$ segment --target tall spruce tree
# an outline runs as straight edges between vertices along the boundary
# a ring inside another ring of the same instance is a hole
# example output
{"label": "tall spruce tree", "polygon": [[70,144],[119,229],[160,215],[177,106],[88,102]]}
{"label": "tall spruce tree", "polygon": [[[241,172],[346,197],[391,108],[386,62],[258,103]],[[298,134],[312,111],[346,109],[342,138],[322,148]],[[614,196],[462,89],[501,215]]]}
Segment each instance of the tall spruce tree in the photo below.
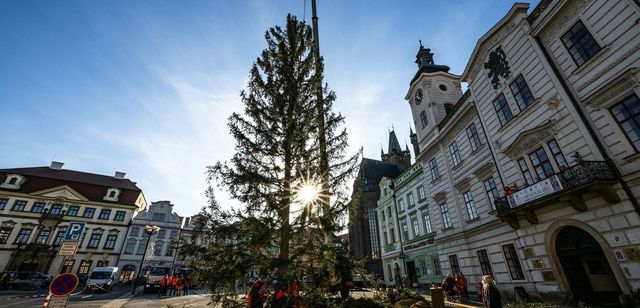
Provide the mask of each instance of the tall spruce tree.
{"label": "tall spruce tree", "polygon": [[[257,270],[262,277],[274,283],[275,288],[286,289],[286,283],[303,275],[312,279],[309,287],[321,292],[339,278],[335,273],[351,267],[351,262],[336,235],[344,226],[340,224],[346,212],[346,181],[353,174],[359,155],[346,156],[347,138],[343,116],[331,110],[337,95],[324,84],[322,88],[324,100],[325,132],[318,131],[315,90],[322,84],[322,67],[318,70],[314,64],[311,27],[288,14],[285,29],[278,26],[269,29],[265,35],[267,45],[251,68],[247,88],[239,94],[245,107],[243,114],[235,113],[230,116],[228,125],[231,135],[236,139],[235,153],[229,162],[219,162],[207,169],[209,182],[216,183],[242,204],[243,208],[223,212],[213,196],[212,189],[207,191],[211,203],[200,213],[193,240],[182,245],[182,253],[192,256],[197,281],[212,291],[214,301],[232,305],[233,296],[229,296],[250,271]],[[296,194],[301,187],[320,183],[318,136],[325,133],[329,163],[329,191],[320,192],[326,196],[317,200],[330,200],[330,206],[320,206],[316,200],[302,205]]]}

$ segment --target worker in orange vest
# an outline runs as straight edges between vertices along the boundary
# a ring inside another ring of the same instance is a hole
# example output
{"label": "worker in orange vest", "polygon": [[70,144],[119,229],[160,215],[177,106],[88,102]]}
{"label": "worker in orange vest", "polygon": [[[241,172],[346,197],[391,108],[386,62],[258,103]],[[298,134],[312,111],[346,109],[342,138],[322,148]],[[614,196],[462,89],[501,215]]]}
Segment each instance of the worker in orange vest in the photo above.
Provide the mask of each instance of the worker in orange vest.
{"label": "worker in orange vest", "polygon": [[176,293],[177,275],[172,275],[174,276],[169,278],[170,284],[170,290],[169,295],[171,296],[175,296],[176,294]]}
{"label": "worker in orange vest", "polygon": [[168,284],[169,284],[169,279],[170,279],[168,274],[164,274],[166,275],[161,279],[160,286],[159,296],[166,296]]}

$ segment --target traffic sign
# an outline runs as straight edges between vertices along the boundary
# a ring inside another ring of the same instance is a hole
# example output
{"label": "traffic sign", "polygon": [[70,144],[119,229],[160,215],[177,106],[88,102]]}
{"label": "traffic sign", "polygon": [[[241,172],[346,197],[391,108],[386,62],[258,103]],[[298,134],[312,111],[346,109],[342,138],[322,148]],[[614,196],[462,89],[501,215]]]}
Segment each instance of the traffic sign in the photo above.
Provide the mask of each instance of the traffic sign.
{"label": "traffic sign", "polygon": [[78,241],[63,241],[61,245],[59,251],[59,255],[62,256],[74,256],[78,247]]}
{"label": "traffic sign", "polygon": [[67,295],[73,292],[78,285],[79,281],[77,275],[69,273],[64,273],[54,278],[50,285],[50,290],[52,294],[60,296]]}
{"label": "traffic sign", "polygon": [[67,231],[65,235],[64,240],[79,240],[84,228],[85,224],[84,222],[70,222],[68,226]]}

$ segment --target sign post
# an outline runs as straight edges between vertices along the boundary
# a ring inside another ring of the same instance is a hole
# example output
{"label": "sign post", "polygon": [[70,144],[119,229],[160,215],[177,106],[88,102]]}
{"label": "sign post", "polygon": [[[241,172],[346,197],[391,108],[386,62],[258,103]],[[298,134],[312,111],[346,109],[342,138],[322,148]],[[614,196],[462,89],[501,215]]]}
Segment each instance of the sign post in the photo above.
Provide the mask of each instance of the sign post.
{"label": "sign post", "polygon": [[69,298],[71,293],[76,289],[79,283],[78,277],[74,274],[68,273],[64,273],[54,278],[50,285],[50,293],[46,298],[43,307],[52,308],[62,308],[66,307]]}

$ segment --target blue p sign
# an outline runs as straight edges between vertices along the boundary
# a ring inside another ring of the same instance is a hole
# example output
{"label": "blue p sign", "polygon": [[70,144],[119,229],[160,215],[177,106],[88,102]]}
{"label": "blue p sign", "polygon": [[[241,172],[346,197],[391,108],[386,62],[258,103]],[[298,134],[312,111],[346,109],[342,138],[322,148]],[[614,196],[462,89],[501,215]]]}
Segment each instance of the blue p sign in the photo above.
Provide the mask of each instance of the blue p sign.
{"label": "blue p sign", "polygon": [[84,228],[85,224],[84,222],[70,222],[66,233],[65,236],[64,240],[79,240]]}

